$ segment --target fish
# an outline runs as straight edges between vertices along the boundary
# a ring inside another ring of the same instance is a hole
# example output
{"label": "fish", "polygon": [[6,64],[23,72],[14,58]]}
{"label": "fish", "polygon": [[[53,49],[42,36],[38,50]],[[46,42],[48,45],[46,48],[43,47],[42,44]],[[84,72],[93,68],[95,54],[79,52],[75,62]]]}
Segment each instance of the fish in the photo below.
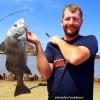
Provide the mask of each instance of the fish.
{"label": "fish", "polygon": [[30,89],[24,84],[23,77],[24,74],[28,74],[32,75],[31,71],[30,70],[27,65],[27,60],[26,45],[27,41],[26,37],[27,27],[28,25],[26,24],[24,19],[22,18],[21,18],[16,21],[14,23],[8,30],[8,31],[4,40],[0,45],[0,49],[4,51],[6,55],[6,68],[7,70],[15,75],[17,82],[15,90],[14,96],[17,96],[22,94],[31,93]]}

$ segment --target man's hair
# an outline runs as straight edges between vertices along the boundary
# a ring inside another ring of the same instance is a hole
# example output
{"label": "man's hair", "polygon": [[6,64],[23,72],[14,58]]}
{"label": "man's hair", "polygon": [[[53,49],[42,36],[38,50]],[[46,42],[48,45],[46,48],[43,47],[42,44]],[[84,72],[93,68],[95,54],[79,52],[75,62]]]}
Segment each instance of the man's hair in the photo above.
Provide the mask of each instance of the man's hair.
{"label": "man's hair", "polygon": [[81,7],[80,9],[80,6],[73,4],[68,4],[70,5],[66,5],[63,10],[62,15],[62,19],[64,17],[64,13],[66,10],[67,9],[72,12],[74,12],[78,10],[79,10],[81,19],[83,14]]}

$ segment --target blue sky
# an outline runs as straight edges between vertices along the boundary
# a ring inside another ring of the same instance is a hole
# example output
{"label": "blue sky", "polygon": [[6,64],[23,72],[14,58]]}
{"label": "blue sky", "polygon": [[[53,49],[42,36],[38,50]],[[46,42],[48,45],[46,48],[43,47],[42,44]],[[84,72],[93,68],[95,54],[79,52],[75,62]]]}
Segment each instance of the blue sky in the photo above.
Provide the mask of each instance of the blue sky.
{"label": "blue sky", "polygon": [[[57,35],[62,36],[64,35],[62,27],[60,23],[62,11],[63,7],[68,4],[73,3],[80,5],[83,10],[83,18],[84,22],[81,28],[80,33],[80,34],[85,35],[93,34],[97,37],[98,41],[98,46],[100,43],[100,19],[99,21],[100,17],[99,11],[100,9],[100,2],[98,2],[95,0],[2,0],[0,3],[0,19],[1,19],[9,14],[19,10],[25,9],[29,9],[29,11],[20,12],[8,17],[0,22],[0,44],[4,39],[8,30],[17,19],[24,18],[26,22],[29,26],[28,27],[29,30],[36,34],[39,38],[42,44],[44,50],[49,39],[46,37],[45,33],[47,32],[51,35],[49,36]],[[100,46],[99,49],[98,54],[100,54]]]}

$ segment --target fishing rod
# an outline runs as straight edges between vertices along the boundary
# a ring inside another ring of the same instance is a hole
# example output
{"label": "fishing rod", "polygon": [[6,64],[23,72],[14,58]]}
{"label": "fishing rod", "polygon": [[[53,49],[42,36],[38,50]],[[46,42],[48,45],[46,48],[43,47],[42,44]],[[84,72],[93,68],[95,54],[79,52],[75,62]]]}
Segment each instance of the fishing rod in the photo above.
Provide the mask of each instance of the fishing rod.
{"label": "fishing rod", "polygon": [[28,11],[30,10],[28,9],[21,9],[23,10],[19,10],[11,13],[4,17],[0,19],[0,22],[4,20],[8,17],[13,15],[17,13]]}

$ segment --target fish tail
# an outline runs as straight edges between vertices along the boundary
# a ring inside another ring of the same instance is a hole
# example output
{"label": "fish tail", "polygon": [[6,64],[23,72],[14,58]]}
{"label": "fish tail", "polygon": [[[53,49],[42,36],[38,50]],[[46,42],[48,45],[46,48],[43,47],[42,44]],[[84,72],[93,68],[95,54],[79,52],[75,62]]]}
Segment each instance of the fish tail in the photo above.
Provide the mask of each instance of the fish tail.
{"label": "fish tail", "polygon": [[31,93],[30,89],[23,84],[24,85],[17,85],[15,91],[14,96],[17,96],[23,94]]}

